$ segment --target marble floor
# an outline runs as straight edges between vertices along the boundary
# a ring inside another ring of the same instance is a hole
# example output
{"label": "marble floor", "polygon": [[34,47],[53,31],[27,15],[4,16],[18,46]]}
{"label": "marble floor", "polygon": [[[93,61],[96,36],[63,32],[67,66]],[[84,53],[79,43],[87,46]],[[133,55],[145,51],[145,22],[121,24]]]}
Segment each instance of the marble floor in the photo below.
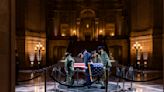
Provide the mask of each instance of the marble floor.
{"label": "marble floor", "polygon": [[[102,92],[106,91],[99,88],[90,89],[86,88],[84,88],[90,91],[80,90],[83,88],[76,88],[76,90],[74,91],[69,90],[69,88],[63,89],[59,89],[59,86],[60,84],[53,82],[47,82],[47,92]],[[125,91],[128,92],[163,92],[163,85],[158,85],[154,84],[154,85],[138,83],[134,83],[133,86],[135,89],[136,87],[136,91]],[[44,82],[41,82],[37,84],[22,84],[18,86],[17,85],[15,91],[18,92],[45,92]],[[130,87],[130,83],[128,82],[126,82],[125,86],[125,90],[126,90]],[[109,82],[109,86],[111,84],[115,84],[116,86],[116,82]],[[122,89],[122,83],[119,83],[119,84],[121,87]],[[117,90],[111,90],[113,91],[109,91],[111,92],[115,92]]]}
{"label": "marble floor", "polygon": [[[18,81],[19,85],[16,85],[15,90],[17,92],[45,92],[45,88],[44,73],[20,73]],[[134,91],[128,91],[128,88],[130,88],[131,83],[127,81],[125,81],[125,84],[124,89],[126,90],[122,92],[163,92],[163,81],[162,79],[158,79],[156,80],[145,82],[133,82],[133,88],[137,89]],[[82,88],[78,87],[73,89],[65,87],[61,87],[61,85],[59,83],[55,82],[50,78],[47,75],[46,82],[46,92],[105,92],[105,89],[100,89],[99,87],[93,88],[88,88],[84,87]],[[116,88],[118,86],[112,86],[115,87],[114,89],[112,89],[109,87],[109,92],[119,92],[117,91],[121,92],[119,90],[123,89],[123,83],[122,80],[119,84],[120,88]],[[117,85],[116,79],[111,77],[109,81],[109,86],[111,85]],[[31,80],[29,80],[27,79],[30,78],[35,78]],[[20,81],[20,80],[24,80],[25,81]]]}

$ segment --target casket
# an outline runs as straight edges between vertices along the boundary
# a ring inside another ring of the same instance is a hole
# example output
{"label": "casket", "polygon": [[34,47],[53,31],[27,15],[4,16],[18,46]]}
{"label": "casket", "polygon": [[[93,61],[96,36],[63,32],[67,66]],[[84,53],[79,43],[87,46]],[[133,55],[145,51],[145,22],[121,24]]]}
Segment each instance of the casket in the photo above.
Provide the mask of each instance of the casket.
{"label": "casket", "polygon": [[[104,73],[103,64],[101,63],[91,63],[88,65],[92,68],[91,69],[92,76],[102,76]],[[84,65],[86,64],[82,63],[74,63],[74,68],[79,68],[81,70],[85,70],[85,68],[87,72],[89,68]]]}

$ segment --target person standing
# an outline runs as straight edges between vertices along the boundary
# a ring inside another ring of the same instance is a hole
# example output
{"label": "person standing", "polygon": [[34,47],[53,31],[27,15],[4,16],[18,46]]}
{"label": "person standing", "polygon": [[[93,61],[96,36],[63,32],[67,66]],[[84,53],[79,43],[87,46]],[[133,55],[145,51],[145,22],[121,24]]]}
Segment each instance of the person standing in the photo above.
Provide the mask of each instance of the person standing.
{"label": "person standing", "polygon": [[91,57],[91,53],[89,53],[86,49],[82,52],[83,56],[83,61],[85,64],[85,66],[88,66],[88,62],[90,62]]}
{"label": "person standing", "polygon": [[[102,77],[103,79],[102,74],[104,74],[103,66],[101,65],[103,65],[99,54],[95,51],[97,50],[95,50],[90,53],[92,53],[91,60],[93,63],[94,64],[95,63],[99,64],[98,63],[100,64],[99,67],[101,66],[103,68],[98,68],[103,70],[101,73],[100,70],[96,72],[98,73],[96,74],[100,74],[98,77],[97,75],[98,79],[97,84],[101,84],[101,87],[104,87],[104,83]],[[94,71],[94,73],[95,73],[95,72]]]}
{"label": "person standing", "polygon": [[90,53],[85,49],[78,55],[81,59],[82,58],[86,68],[85,70],[86,78],[86,83],[84,83],[84,85],[88,85],[89,88],[91,84],[92,79],[91,81],[92,78],[90,69],[92,68],[88,67],[91,65],[89,64],[91,60],[91,53]]}
{"label": "person standing", "polygon": [[[112,65],[111,63],[108,55],[104,49],[104,46],[99,46],[98,48],[98,52],[100,56],[100,59],[103,65],[104,69],[104,73],[103,78],[105,82],[106,78],[107,80],[108,74],[106,71],[107,69],[111,69],[109,68],[113,66]],[[104,83],[103,83],[101,87],[103,90],[105,88]],[[106,75],[107,73],[107,77]]]}
{"label": "person standing", "polygon": [[75,62],[73,58],[70,53],[66,52],[65,55],[65,63],[66,77],[66,81],[68,85],[72,86],[74,82],[73,80],[74,70],[74,62]]}
{"label": "person standing", "polygon": [[99,56],[97,52],[96,51],[96,50],[95,50],[91,52],[91,62],[94,63],[101,63],[100,54]]}

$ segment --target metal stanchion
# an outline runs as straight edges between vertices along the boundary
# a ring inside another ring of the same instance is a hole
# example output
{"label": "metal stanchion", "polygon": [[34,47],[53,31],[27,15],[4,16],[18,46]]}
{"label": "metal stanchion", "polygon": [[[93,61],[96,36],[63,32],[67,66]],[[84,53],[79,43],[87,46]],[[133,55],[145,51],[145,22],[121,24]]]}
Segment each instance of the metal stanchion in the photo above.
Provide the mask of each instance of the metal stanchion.
{"label": "metal stanchion", "polygon": [[57,73],[58,76],[56,77],[60,80],[61,80],[61,76],[60,71],[61,73],[61,68],[62,67],[58,66]]}
{"label": "metal stanchion", "polygon": [[109,73],[107,66],[106,68],[106,81],[105,85],[106,83],[105,88],[105,92],[108,92],[108,71]]}
{"label": "metal stanchion", "polygon": [[45,83],[44,88],[45,86],[45,92],[46,92],[46,69],[44,69],[44,76],[45,80],[44,78]]}
{"label": "metal stanchion", "polygon": [[78,73],[79,69],[78,68],[76,70],[77,74],[76,75],[77,83],[78,85],[79,76],[78,78]]}
{"label": "metal stanchion", "polygon": [[120,67],[116,67],[116,76],[118,77],[117,80],[117,88],[115,92],[119,92],[120,88],[119,83],[121,75],[120,76],[121,72],[119,68]]}
{"label": "metal stanchion", "polygon": [[[127,91],[125,88],[125,80],[123,79],[122,82],[123,82],[122,87],[123,88],[119,91],[123,92]],[[122,78],[124,78],[125,78],[125,67],[122,67],[121,70],[122,74]]]}
{"label": "metal stanchion", "polygon": [[110,68],[108,66],[108,61],[105,67],[106,75],[105,74],[106,78],[105,88],[105,92],[108,92],[108,82],[109,74],[109,70]]}
{"label": "metal stanchion", "polygon": [[[57,71],[56,67],[53,67],[53,69],[51,75],[56,77]],[[56,92],[57,90],[56,86],[57,84],[55,81],[54,86],[54,91]]]}

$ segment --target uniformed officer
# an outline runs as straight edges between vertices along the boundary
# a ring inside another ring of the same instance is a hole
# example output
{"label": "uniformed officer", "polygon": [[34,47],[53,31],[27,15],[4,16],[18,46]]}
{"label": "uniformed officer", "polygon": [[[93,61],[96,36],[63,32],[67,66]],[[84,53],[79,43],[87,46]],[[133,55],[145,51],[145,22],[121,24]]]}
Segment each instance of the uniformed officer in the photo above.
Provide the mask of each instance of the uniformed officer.
{"label": "uniformed officer", "polygon": [[74,74],[74,62],[75,62],[70,53],[66,52],[65,55],[65,64],[66,76],[67,74],[66,80],[67,84],[71,85],[69,86],[73,85],[73,78],[72,78]]}
{"label": "uniformed officer", "polygon": [[[91,52],[91,61],[94,63],[102,63],[100,56],[96,51],[97,50],[95,50]],[[102,78],[104,77],[99,77],[98,75],[98,79],[97,84],[101,84],[102,87],[104,87],[104,83]]]}
{"label": "uniformed officer", "polygon": [[[104,67],[104,75],[103,76],[104,82],[107,76],[106,75],[106,71],[105,70],[110,68],[111,66],[112,68],[112,65],[109,58],[107,53],[106,52],[105,50],[104,52],[104,46],[98,46],[98,51],[100,58],[101,61]],[[105,87],[103,82],[101,88],[104,89]]]}
{"label": "uniformed officer", "polygon": [[91,62],[94,63],[101,63],[100,56],[101,55],[97,55],[99,54],[95,51],[97,50],[95,50],[91,52]]}

